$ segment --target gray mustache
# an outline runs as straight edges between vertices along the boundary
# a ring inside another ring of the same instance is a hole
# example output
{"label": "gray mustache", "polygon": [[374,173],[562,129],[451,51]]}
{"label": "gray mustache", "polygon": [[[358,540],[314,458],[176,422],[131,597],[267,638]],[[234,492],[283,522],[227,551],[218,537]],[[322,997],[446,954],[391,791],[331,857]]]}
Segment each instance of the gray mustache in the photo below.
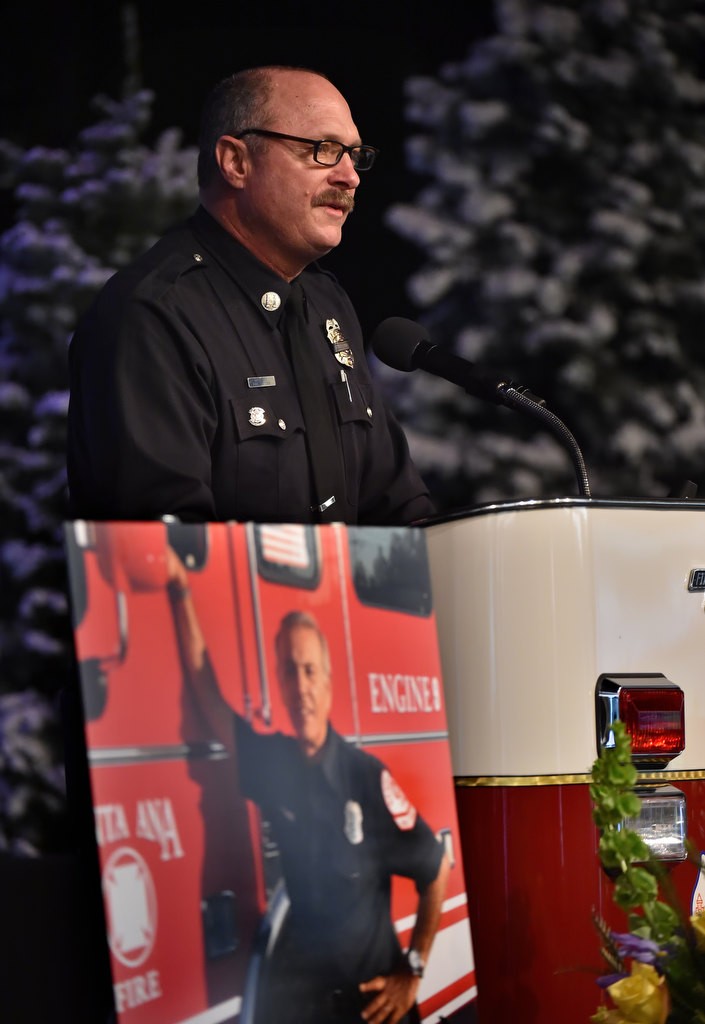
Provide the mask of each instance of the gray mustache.
{"label": "gray mustache", "polygon": [[314,206],[328,206],[330,205],[339,207],[349,214],[354,208],[354,199],[352,195],[346,192],[334,189],[329,189],[318,196],[314,202]]}

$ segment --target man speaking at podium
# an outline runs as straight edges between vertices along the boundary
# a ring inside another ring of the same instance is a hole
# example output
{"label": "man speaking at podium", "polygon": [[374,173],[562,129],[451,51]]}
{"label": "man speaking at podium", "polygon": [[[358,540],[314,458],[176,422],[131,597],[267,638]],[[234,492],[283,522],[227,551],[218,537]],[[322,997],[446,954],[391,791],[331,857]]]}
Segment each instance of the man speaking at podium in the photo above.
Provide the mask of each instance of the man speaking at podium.
{"label": "man speaking at podium", "polygon": [[403,431],[384,405],[367,367],[361,327],[347,293],[316,261],[338,245],[362,175],[372,167],[377,151],[362,142],[345,99],[325,76],[310,70],[277,66],[241,70],[214,87],[202,114],[198,171],[200,204],[195,214],[108,282],[77,327],[69,351],[68,475],[71,516],[89,519],[151,519],[170,514],[184,521],[342,522],[379,525],[410,523],[434,512],[428,492],[410,458]]}

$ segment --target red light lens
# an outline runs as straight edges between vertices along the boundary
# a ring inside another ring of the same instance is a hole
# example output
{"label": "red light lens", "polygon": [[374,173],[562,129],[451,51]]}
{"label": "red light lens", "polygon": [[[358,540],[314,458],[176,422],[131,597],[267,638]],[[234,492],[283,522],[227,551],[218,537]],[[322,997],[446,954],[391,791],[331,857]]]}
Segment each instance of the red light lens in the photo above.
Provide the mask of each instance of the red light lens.
{"label": "red light lens", "polygon": [[652,688],[623,686],[619,693],[619,718],[623,721],[631,740],[633,756],[666,755],[676,756],[685,749],[684,693],[679,688]]}

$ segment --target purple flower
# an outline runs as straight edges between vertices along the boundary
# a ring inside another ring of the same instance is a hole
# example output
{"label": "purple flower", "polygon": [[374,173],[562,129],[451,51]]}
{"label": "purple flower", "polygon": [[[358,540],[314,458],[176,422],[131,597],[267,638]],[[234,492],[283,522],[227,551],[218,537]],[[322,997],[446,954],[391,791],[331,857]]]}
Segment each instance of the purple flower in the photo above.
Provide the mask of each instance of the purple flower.
{"label": "purple flower", "polygon": [[612,932],[612,938],[617,946],[620,956],[630,958],[645,963],[655,965],[661,951],[659,945],[652,940],[630,933],[618,933]]}

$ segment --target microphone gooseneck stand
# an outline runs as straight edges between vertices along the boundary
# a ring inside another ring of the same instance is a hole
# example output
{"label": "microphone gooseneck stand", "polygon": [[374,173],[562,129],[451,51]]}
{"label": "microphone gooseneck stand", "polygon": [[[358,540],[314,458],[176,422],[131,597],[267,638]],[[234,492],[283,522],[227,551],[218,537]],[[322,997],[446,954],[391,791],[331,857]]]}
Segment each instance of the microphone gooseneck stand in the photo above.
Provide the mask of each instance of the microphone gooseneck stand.
{"label": "microphone gooseneck stand", "polygon": [[591,494],[587,471],[583,456],[577,441],[562,420],[548,409],[542,400],[538,400],[519,390],[511,384],[498,384],[498,390],[502,395],[503,404],[527,413],[540,421],[567,448],[574,466],[578,483],[579,495],[590,499]]}

